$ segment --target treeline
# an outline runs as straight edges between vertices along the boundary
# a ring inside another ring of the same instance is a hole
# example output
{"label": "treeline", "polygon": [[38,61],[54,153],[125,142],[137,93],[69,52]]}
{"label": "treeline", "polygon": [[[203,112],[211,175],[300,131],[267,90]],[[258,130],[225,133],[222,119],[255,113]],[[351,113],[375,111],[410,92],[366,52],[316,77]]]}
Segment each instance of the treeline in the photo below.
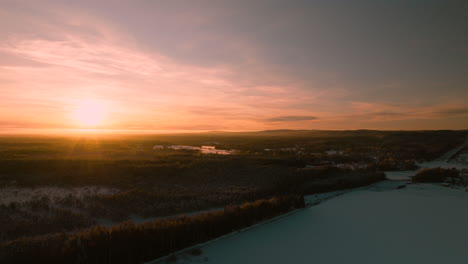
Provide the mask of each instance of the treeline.
{"label": "treeline", "polygon": [[[291,153],[280,151],[273,151],[283,148],[292,148],[301,149],[302,154],[321,153],[331,149],[343,150],[349,154],[356,155],[360,153],[367,154],[374,152],[381,158],[389,158],[405,160],[433,159],[452,148],[462,143],[466,137],[468,131],[451,131],[447,130],[433,131],[379,131],[365,130],[343,131],[292,131],[271,131],[240,133],[210,133],[182,134],[118,136],[107,135],[55,137],[30,136],[26,137],[8,136],[0,136],[0,159],[60,159],[64,158],[91,159],[139,159],[143,156],[150,157],[156,157],[167,154],[160,151],[153,151],[153,145],[168,145],[177,144],[197,146],[208,145],[215,145],[219,149],[235,149],[246,155],[290,155]],[[273,150],[265,153],[265,149]]]}
{"label": "treeline", "polygon": [[263,200],[259,200],[238,206],[228,206],[222,211],[211,212],[192,216],[185,216],[172,219],[163,219],[141,224],[135,224],[128,222],[108,228],[99,226],[73,233],[59,233],[42,236],[21,238],[0,244],[0,263],[46,263],[50,264],[57,263],[110,263],[114,264],[123,263],[140,263],[170,254],[175,251],[191,246],[252,225],[266,219],[283,214],[296,208],[303,208],[305,204],[302,196],[284,196]]}
{"label": "treeline", "polygon": [[187,194],[166,192],[162,193],[135,189],[109,194],[94,195],[81,198],[81,197],[69,195],[61,199],[50,199],[46,196],[36,196],[24,202],[11,202],[7,204],[0,204],[0,241],[11,240],[24,236],[35,236],[49,233],[73,231],[93,226],[100,222],[108,224],[123,222],[134,217],[142,219],[171,216],[191,212],[195,212],[215,208],[221,208],[230,204],[237,204],[273,196],[278,192],[257,191],[249,189],[232,188],[221,191],[204,192]]}
{"label": "treeline", "polygon": [[287,193],[300,193],[305,195],[355,188],[364,186],[381,181],[386,179],[385,174],[381,172],[369,171],[348,171],[334,167],[322,166],[320,167],[299,169],[296,174],[284,179],[284,180],[278,182],[275,190]]}
{"label": "treeline", "polygon": [[168,216],[223,207],[229,204],[238,204],[268,197],[293,194],[309,194],[358,187],[381,180],[383,176],[373,171],[350,171],[326,166],[313,169],[297,168],[305,165],[298,159],[250,157],[178,156],[153,160],[123,160],[119,161],[95,160],[0,160],[0,178],[7,182],[15,180],[17,187],[29,186],[33,187],[48,186],[74,186],[105,185],[101,188],[113,187],[117,191],[104,194],[95,194],[84,197],[70,195],[60,198],[53,198],[46,195],[36,196],[28,202],[11,202],[0,206],[0,241],[11,240],[24,236],[34,236],[57,232],[68,232],[92,226],[99,222],[111,224],[129,220],[133,215],[143,219]]}
{"label": "treeline", "polygon": [[460,178],[460,173],[457,169],[453,168],[454,169],[448,169],[442,168],[438,167],[440,168],[427,168],[420,171],[413,177],[412,176],[412,181],[415,182],[442,182],[451,179],[456,179]]}
{"label": "treeline", "polygon": [[65,208],[53,208],[44,203],[41,203],[48,207],[47,210],[42,209],[32,209],[26,205],[12,203],[9,205],[0,205],[0,243],[9,240],[24,236],[33,236],[65,231],[78,230],[76,229],[89,227],[96,224],[93,218],[81,213]]}
{"label": "treeline", "polygon": [[[311,194],[359,187],[385,179],[383,173],[363,171],[348,171],[332,167],[323,166],[310,169],[297,169],[295,173],[274,179],[272,177],[260,178],[250,177],[250,182],[255,183],[256,187],[250,187],[246,181],[244,185],[228,186],[208,183],[198,176],[198,188],[178,191],[170,185],[164,184],[161,180],[161,185],[167,189],[160,189],[152,191],[141,189],[121,190],[104,194],[94,194],[84,197],[69,194],[63,197],[34,196],[24,202],[12,202],[8,204],[0,205],[0,241],[13,240],[23,236],[31,236],[44,235],[49,233],[74,231],[95,225],[101,221],[108,224],[123,222],[134,216],[144,219],[169,216],[183,213],[200,211],[212,208],[221,208],[229,204],[240,204],[274,196]],[[234,180],[223,176],[226,184],[234,184]],[[178,183],[188,186],[187,179],[179,178]]]}
{"label": "treeline", "polygon": [[209,181],[221,184],[227,180],[232,181],[243,181],[254,178],[277,177],[286,174],[295,165],[293,161],[281,158],[244,157],[230,156],[226,157],[191,155],[172,155],[167,157],[149,158],[143,158],[139,160],[110,160],[88,159],[46,159],[0,160],[0,186],[18,186],[25,187],[48,186],[70,186],[99,185],[121,187],[126,189],[156,186],[160,183],[179,185],[181,180],[188,184],[192,184],[194,188],[201,182]]}

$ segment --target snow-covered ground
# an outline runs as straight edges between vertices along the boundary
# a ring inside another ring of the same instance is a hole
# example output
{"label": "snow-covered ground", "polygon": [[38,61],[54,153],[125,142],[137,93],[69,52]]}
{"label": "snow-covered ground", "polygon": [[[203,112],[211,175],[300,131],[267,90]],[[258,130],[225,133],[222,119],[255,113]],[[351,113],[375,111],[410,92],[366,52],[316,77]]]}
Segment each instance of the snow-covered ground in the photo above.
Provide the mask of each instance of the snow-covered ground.
{"label": "snow-covered ground", "polygon": [[[426,264],[437,263],[466,263],[468,257],[468,192],[460,188],[455,189],[433,184],[406,184],[404,180],[409,180],[417,171],[386,172],[388,180],[364,188],[313,195],[305,197],[307,207],[236,233],[196,246],[203,253],[198,256],[191,255],[188,250],[177,253],[173,263],[220,263],[224,264],[237,263],[245,264],[254,263],[282,264],[287,263],[317,263],[321,264],[350,263],[393,263],[422,263]],[[432,168],[436,167],[468,169],[468,164],[450,162],[452,156],[468,144],[468,139],[464,144],[449,152],[436,160],[419,164],[420,168]],[[164,258],[151,263],[162,263],[168,261]]]}
{"label": "snow-covered ground", "polygon": [[120,190],[113,188],[96,186],[76,187],[55,187],[37,187],[33,188],[23,187],[4,187],[0,188],[0,205],[7,205],[13,202],[18,203],[25,203],[30,201],[39,200],[46,198],[51,201],[56,200],[60,200],[69,197],[80,199],[85,199],[83,198],[99,195],[104,195],[116,193]]}
{"label": "snow-covered ground", "polygon": [[465,147],[468,146],[468,137],[467,137],[464,143],[463,143],[459,146],[458,146],[451,150],[446,153],[437,159],[440,161],[446,161],[448,162],[454,155]]}
{"label": "snow-covered ground", "polygon": [[237,234],[228,236],[200,246],[202,253],[199,257],[188,254],[179,254],[176,263],[244,263],[266,263],[270,264],[281,263],[423,263],[465,263],[468,258],[468,227],[468,192],[427,184],[410,184],[403,188],[397,189],[404,183],[400,181],[387,181],[350,192],[328,195],[330,199],[316,205]]}
{"label": "snow-covered ground", "polygon": [[385,174],[387,178],[387,179],[394,180],[410,180],[418,171],[416,170],[414,171],[386,171]]}
{"label": "snow-covered ground", "polygon": [[468,164],[464,163],[452,162],[437,160],[433,160],[435,161],[430,161],[419,163],[417,164],[419,168],[418,170],[410,171],[386,171],[385,174],[388,179],[393,180],[410,180],[410,178],[414,176],[420,170],[427,168],[439,168],[437,167],[449,169],[454,168],[455,168],[459,170],[466,169],[468,169]]}
{"label": "snow-covered ground", "polygon": [[450,169],[455,168],[460,170],[463,169],[468,169],[468,164],[460,161],[460,159],[453,159],[454,155],[468,145],[468,137],[464,143],[449,151],[437,159],[416,164],[419,168],[418,170],[410,171],[386,171],[385,174],[388,179],[393,180],[408,180],[412,177],[420,170],[426,168],[437,168],[437,167]]}

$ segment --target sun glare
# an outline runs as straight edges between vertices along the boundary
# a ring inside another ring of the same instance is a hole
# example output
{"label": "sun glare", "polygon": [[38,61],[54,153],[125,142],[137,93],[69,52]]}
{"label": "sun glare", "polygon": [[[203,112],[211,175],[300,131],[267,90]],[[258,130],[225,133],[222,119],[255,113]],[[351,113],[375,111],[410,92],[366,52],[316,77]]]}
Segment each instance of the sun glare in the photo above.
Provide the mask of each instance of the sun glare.
{"label": "sun glare", "polygon": [[107,110],[104,103],[99,101],[91,100],[86,100],[88,101],[83,101],[78,104],[72,114],[73,119],[78,125],[83,126],[90,127],[97,126],[101,124],[105,118]]}

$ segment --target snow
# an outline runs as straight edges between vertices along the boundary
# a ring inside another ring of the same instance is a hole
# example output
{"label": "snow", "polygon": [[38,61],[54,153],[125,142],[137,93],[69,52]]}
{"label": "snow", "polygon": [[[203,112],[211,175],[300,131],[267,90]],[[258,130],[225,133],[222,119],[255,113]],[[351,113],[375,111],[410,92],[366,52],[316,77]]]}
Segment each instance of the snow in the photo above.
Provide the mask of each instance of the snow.
{"label": "snow", "polygon": [[466,169],[468,169],[468,164],[460,163],[436,160],[434,161],[429,161],[417,164],[420,169],[412,171],[385,171],[385,174],[388,179],[393,180],[409,180],[419,171],[425,168],[439,168],[437,167],[449,169],[454,168],[455,168],[459,170]]}
{"label": "snow", "polygon": [[464,143],[449,151],[437,159],[432,161],[427,161],[415,164],[420,168],[418,170],[410,171],[386,171],[385,174],[388,179],[393,180],[409,180],[419,171],[426,168],[444,168],[448,169],[455,168],[459,170],[468,169],[468,163],[464,162],[464,158],[461,154],[462,158],[458,157],[454,159],[454,155],[460,151],[468,145],[468,137]]}
{"label": "snow", "polygon": [[437,161],[430,161],[417,164],[419,167],[424,168],[436,168],[438,167],[450,169],[451,168],[455,168],[460,170],[463,169],[468,169],[468,164],[459,163],[444,161],[435,160]]}
{"label": "snow", "polygon": [[[347,263],[393,263],[403,264],[408,263],[465,263],[468,258],[468,226],[468,190],[432,184],[406,184],[403,180],[408,180],[419,171],[414,171],[393,171],[385,172],[389,180],[358,189],[332,192],[304,197],[307,207],[254,226],[193,247],[201,248],[201,256],[193,256],[185,250],[176,253],[176,263],[240,263],[244,264],[255,263],[281,264],[288,263],[317,263],[324,264]],[[448,152],[436,160],[418,164],[420,169],[437,167],[448,168],[468,169],[468,163],[453,162],[453,156],[468,144],[468,138],[464,144]],[[150,263],[166,263],[167,259],[163,258]]]}
{"label": "snow", "polygon": [[439,158],[433,161],[425,162],[418,164],[416,164],[422,168],[432,168],[437,167],[446,168],[467,169],[468,169],[468,165],[467,163],[459,162],[455,159],[453,159],[457,153],[458,153],[463,149],[468,146],[468,136],[464,143],[449,151],[443,155]]}
{"label": "snow", "polygon": [[113,188],[96,186],[74,187],[58,187],[50,186],[48,187],[37,187],[33,188],[25,187],[4,187],[0,188],[0,205],[7,205],[14,202],[17,203],[24,203],[35,200],[39,200],[45,197],[51,200],[58,200],[63,199],[67,197],[72,197],[80,199],[84,199],[85,197],[89,197],[99,195],[106,195],[116,193],[120,190]]}
{"label": "snow", "polygon": [[351,191],[351,189],[349,190],[343,190],[331,192],[317,194],[304,196],[304,198],[306,206],[310,206],[319,204],[328,200],[344,194],[350,191]]}
{"label": "snow", "polygon": [[460,163],[468,164],[468,149],[464,151],[466,151],[466,153],[462,153],[458,155],[454,158],[455,160],[453,161]]}
{"label": "snow", "polygon": [[200,246],[203,253],[199,256],[179,255],[177,263],[266,263],[270,264],[281,263],[448,263],[463,263],[468,257],[468,239],[468,229],[466,225],[468,221],[468,193],[440,186],[425,184],[410,184],[405,188],[397,189],[402,181],[386,181],[366,188],[344,193],[328,194],[329,199],[319,204],[256,227],[248,231],[225,237]]}
{"label": "snow", "polygon": [[440,157],[439,160],[446,161],[450,160],[454,155],[460,151],[465,147],[468,146],[468,136],[465,141],[460,145],[449,151]]}
{"label": "snow", "polygon": [[418,172],[416,171],[386,171],[385,174],[388,179],[393,180],[409,180]]}
{"label": "snow", "polygon": [[343,151],[339,150],[328,150],[324,152],[328,155],[335,155],[339,154],[342,155],[343,153]]}

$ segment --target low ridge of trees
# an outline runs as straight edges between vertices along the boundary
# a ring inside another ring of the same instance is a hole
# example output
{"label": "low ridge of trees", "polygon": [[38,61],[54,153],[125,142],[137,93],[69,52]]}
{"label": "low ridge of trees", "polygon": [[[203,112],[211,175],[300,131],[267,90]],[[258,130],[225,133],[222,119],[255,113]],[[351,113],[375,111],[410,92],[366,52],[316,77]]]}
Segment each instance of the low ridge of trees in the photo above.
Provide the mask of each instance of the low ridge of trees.
{"label": "low ridge of trees", "polygon": [[459,171],[455,169],[433,168],[428,168],[420,171],[412,178],[413,183],[414,182],[442,182],[448,179],[449,178],[459,178]]}
{"label": "low ridge of trees", "polygon": [[150,222],[139,224],[127,222],[111,227],[96,226],[79,232],[61,233],[32,237],[26,237],[6,242],[0,244],[0,263],[46,263],[50,264],[57,263],[110,263],[114,264],[125,263],[140,263],[164,256],[176,251],[220,236],[287,212],[297,208],[303,208],[305,204],[302,196],[283,196],[243,204],[239,206],[229,206],[221,211],[210,212],[192,216],[183,216],[171,219],[161,219]]}

